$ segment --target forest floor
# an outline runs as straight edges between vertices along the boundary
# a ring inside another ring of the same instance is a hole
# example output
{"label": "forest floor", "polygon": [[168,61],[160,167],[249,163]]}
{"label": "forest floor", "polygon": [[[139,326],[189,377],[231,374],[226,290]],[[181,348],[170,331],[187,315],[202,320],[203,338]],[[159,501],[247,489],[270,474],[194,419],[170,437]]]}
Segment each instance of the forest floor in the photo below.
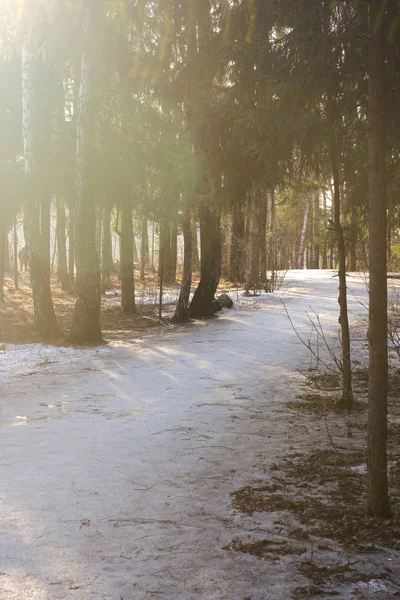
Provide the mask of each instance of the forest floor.
{"label": "forest floor", "polygon": [[[249,298],[234,294],[235,307],[214,319],[181,326],[165,325],[109,337],[109,344],[94,349],[34,344],[7,344],[0,356],[0,426],[2,430],[0,457],[0,600],[150,600],[286,600],[290,598],[390,598],[400,596],[400,436],[399,375],[397,358],[392,357],[389,432],[389,466],[392,503],[395,517],[392,521],[376,521],[365,516],[366,326],[366,285],[362,277],[349,276],[349,310],[353,342],[354,381],[358,407],[354,413],[339,412],[334,404],[336,377],[328,371],[310,372],[311,356],[291,326],[286,312],[306,344],[316,339],[310,320],[316,311],[331,349],[338,347],[337,277],[330,271],[290,271],[280,292]],[[320,359],[328,354],[320,343]]]}
{"label": "forest floor", "polygon": [[[139,280],[139,272],[135,272],[136,301],[137,313],[133,315],[124,315],[120,309],[120,282],[116,276],[112,278],[111,287],[102,295],[101,324],[103,333],[106,339],[120,339],[133,330],[140,330],[159,325],[158,310],[159,293],[157,277],[148,272],[144,283]],[[6,273],[5,282],[5,292],[6,302],[0,305],[0,342],[28,343],[37,341],[33,323],[33,305],[30,282],[29,272],[19,273],[19,289],[15,290],[13,277],[11,273]],[[76,297],[74,293],[67,293],[63,291],[56,277],[52,276],[51,286],[54,306],[60,328],[63,335],[67,335],[71,326]],[[176,284],[167,286],[163,292],[163,316],[167,319],[172,316],[175,304],[179,296],[180,284],[178,276]],[[194,277],[194,287],[198,282],[198,278]]]}

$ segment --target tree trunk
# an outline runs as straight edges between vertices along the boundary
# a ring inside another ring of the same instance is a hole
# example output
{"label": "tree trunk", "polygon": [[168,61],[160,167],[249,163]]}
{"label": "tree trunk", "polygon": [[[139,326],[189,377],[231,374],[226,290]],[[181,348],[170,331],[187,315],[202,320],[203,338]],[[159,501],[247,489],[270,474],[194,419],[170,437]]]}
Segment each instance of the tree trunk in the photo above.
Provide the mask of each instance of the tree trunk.
{"label": "tree trunk", "polygon": [[153,273],[155,270],[155,223],[156,222],[152,221],[151,226],[152,237],[151,250],[151,262],[150,269]]}
{"label": "tree trunk", "polygon": [[7,233],[6,232],[4,223],[0,223],[0,303],[4,303],[4,287],[5,265],[5,253]]}
{"label": "tree trunk", "polygon": [[[327,236],[325,233],[324,238],[323,244],[322,259],[322,269],[328,269],[328,245]],[[324,189],[323,194],[323,222],[326,227],[327,219],[327,208],[326,193]]]}
{"label": "tree trunk", "polygon": [[312,269],[319,269],[320,255],[320,245],[319,241],[320,231],[320,213],[319,198],[319,194],[317,191],[314,196],[313,207],[313,228],[312,251]]}
{"label": "tree trunk", "polygon": [[386,215],[385,162],[386,157],[385,138],[384,63],[384,42],[381,22],[383,19],[380,12],[384,4],[384,0],[369,0],[369,22],[368,55],[369,76],[368,81],[368,116],[369,120],[368,143],[369,165],[368,171],[370,240],[369,257],[370,280],[369,285],[369,385],[367,461],[368,469],[368,507],[371,514],[376,517],[390,517],[390,510],[388,491],[387,464],[387,384],[388,365],[387,344],[387,257],[386,239],[387,229]]}
{"label": "tree trunk", "polygon": [[269,224],[269,239],[268,260],[269,264],[270,278],[268,286],[270,292],[274,291],[276,284],[277,255],[276,246],[276,213],[275,196],[275,192],[274,188],[271,188],[269,196],[270,200],[269,205],[269,211],[270,215]]}
{"label": "tree trunk", "polygon": [[176,280],[176,259],[177,255],[176,250],[176,229],[168,222],[160,223],[160,242],[163,252],[163,277],[164,285],[172,285]]}
{"label": "tree trunk", "polygon": [[209,317],[214,314],[213,305],[212,305],[220,277],[221,253],[220,216],[214,213],[208,207],[202,207],[200,211],[201,258],[201,278],[189,308],[189,318],[200,318]]}
{"label": "tree trunk", "polygon": [[102,213],[102,242],[101,246],[102,258],[102,266],[101,275],[102,273],[101,287],[102,293],[111,288],[111,276],[113,264],[112,251],[111,226],[110,222],[111,216],[111,206],[104,206]]}
{"label": "tree trunk", "polygon": [[48,274],[50,278],[51,270],[54,270],[54,257],[56,240],[54,240],[53,253],[53,260],[51,263],[51,211],[50,190],[46,189],[43,190],[44,196],[41,200],[40,215],[40,228],[41,234],[42,256],[48,270]]}
{"label": "tree trunk", "polygon": [[251,257],[250,268],[246,286],[246,293],[248,294],[252,289],[255,294],[259,286],[260,262],[260,228],[259,215],[260,193],[259,189],[254,189],[252,195],[252,213],[251,236]]}
{"label": "tree trunk", "polygon": [[244,244],[245,246],[245,221],[243,207],[237,206],[233,210],[231,243],[229,280],[236,283],[242,283],[245,279],[245,263],[244,259],[245,251]]}
{"label": "tree trunk", "polygon": [[178,233],[178,229],[176,221],[173,221],[171,229],[171,261],[170,266],[171,282],[176,283],[177,260],[178,254],[178,245],[177,241]]}
{"label": "tree trunk", "polygon": [[267,291],[268,291],[267,262],[267,252],[268,248],[267,239],[267,220],[268,198],[267,192],[264,189],[260,190],[259,207],[259,217],[260,239],[259,245],[260,259],[260,285]]}
{"label": "tree trunk", "polygon": [[[135,231],[133,228],[133,236],[132,240],[133,246],[133,261],[135,265],[139,265],[140,261],[139,260],[139,256],[136,241]],[[133,225],[133,221],[132,219],[132,223]]]}
{"label": "tree trunk", "polygon": [[192,259],[193,267],[193,272],[198,272],[200,269],[200,262],[198,242],[198,229],[197,220],[193,220],[192,225],[192,241],[193,255]]}
{"label": "tree trunk", "polygon": [[141,281],[145,281],[145,270],[149,265],[149,251],[148,228],[148,222],[146,217],[143,217],[142,222],[141,240],[140,273],[140,277]]}
{"label": "tree trunk", "polygon": [[121,234],[120,238],[121,242],[120,270],[121,274],[121,303],[122,311],[126,314],[132,314],[136,313],[135,298],[134,271],[133,257],[134,245],[133,220],[132,213],[132,201],[130,189],[123,191],[123,195],[121,210]]}
{"label": "tree trunk", "polygon": [[41,206],[44,194],[47,190],[43,189],[43,175],[46,171],[45,165],[42,164],[38,126],[41,107],[40,97],[42,90],[38,89],[42,78],[41,70],[43,66],[40,59],[35,56],[27,49],[23,47],[22,58],[22,103],[23,125],[24,165],[27,182],[24,206],[24,228],[25,240],[28,254],[34,311],[35,327],[40,338],[44,340],[56,339],[60,335],[51,295],[48,256],[43,254],[44,248],[40,218],[41,212]]}
{"label": "tree trunk", "polygon": [[357,240],[358,234],[357,236],[358,231],[357,222],[357,211],[356,207],[352,204],[351,211],[351,221],[350,240],[349,265],[349,271],[353,272],[357,271]]}
{"label": "tree trunk", "polygon": [[301,233],[299,251],[297,261],[297,268],[300,269],[304,268],[304,255],[306,239],[308,220],[310,204],[309,198],[307,196],[303,220],[303,224]]}
{"label": "tree trunk", "polygon": [[91,39],[94,35],[96,18],[101,2],[95,5],[91,3],[87,15],[87,47],[82,54],[77,127],[77,162],[76,166],[77,190],[75,217],[76,249],[76,289],[77,297],[69,339],[71,343],[79,344],[103,342],[100,325],[101,283],[99,258],[96,249],[96,214],[92,181],[93,168],[95,115],[94,75],[94,64],[95,54]]}
{"label": "tree trunk", "polygon": [[184,260],[182,281],[180,293],[177,306],[174,314],[173,321],[178,322],[184,322],[188,320],[189,316],[189,301],[192,278],[192,260],[193,256],[192,239],[192,231],[190,209],[190,205],[188,201],[187,202],[184,209],[184,213],[182,221],[182,226],[184,241]]}
{"label": "tree trunk", "polygon": [[56,199],[56,205],[57,217],[56,230],[58,254],[58,259],[57,263],[58,269],[58,277],[63,290],[68,292],[71,290],[69,282],[67,265],[66,244],[65,219],[65,208],[63,203],[60,199]]}
{"label": "tree trunk", "polygon": [[75,213],[74,200],[72,196],[69,203],[68,217],[69,215],[68,224],[68,236],[69,240],[68,249],[68,273],[69,277],[70,285],[73,286],[75,281]]}
{"label": "tree trunk", "polygon": [[19,289],[18,266],[18,242],[17,221],[17,217],[15,214],[13,221],[13,265],[14,279],[14,283],[15,291]]}
{"label": "tree trunk", "polygon": [[330,155],[332,167],[333,183],[333,195],[334,227],[336,235],[339,264],[339,296],[338,301],[340,309],[340,313],[339,322],[341,327],[342,341],[342,373],[343,379],[342,404],[348,409],[352,408],[354,401],[352,387],[352,379],[351,356],[350,337],[347,304],[346,263],[346,255],[343,228],[341,223],[340,188],[340,176],[338,158],[338,141],[339,137],[336,131],[337,124],[335,100],[329,92],[328,97],[328,108],[330,127]]}

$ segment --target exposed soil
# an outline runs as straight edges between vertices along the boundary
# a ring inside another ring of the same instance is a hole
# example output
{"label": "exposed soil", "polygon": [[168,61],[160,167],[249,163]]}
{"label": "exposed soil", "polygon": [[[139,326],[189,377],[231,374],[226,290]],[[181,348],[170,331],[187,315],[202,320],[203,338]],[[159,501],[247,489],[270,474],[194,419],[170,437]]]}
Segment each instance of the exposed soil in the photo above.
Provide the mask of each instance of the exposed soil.
{"label": "exposed soil", "polygon": [[[176,301],[179,295],[181,281],[181,277],[178,273],[175,284],[166,286],[163,290],[163,317],[160,323],[159,314],[159,285],[157,275],[147,272],[145,282],[140,281],[139,276],[135,280],[136,304],[136,315],[125,315],[120,309],[120,282],[117,276],[111,279],[111,288],[102,296],[101,319],[101,327],[105,341],[123,339],[130,336],[132,331],[143,332],[147,329],[169,323],[174,313]],[[15,290],[14,281],[10,273],[5,276],[5,303],[0,304],[0,342],[15,343],[30,343],[39,341],[34,327],[33,310],[29,273],[19,273],[19,289]],[[71,326],[76,297],[74,292],[69,293],[62,290],[57,278],[53,275],[51,282],[54,307],[62,334],[66,336]],[[233,284],[222,279],[219,288],[221,292],[233,289]],[[196,273],[193,277],[193,289],[198,285],[199,277]]]}

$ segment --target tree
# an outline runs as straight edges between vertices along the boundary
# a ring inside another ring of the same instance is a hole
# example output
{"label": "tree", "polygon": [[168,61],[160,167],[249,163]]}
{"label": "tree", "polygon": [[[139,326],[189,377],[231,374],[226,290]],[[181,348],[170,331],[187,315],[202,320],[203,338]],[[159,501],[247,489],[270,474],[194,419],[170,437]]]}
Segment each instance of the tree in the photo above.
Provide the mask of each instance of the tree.
{"label": "tree", "polygon": [[385,146],[384,44],[385,1],[381,0],[369,0],[368,75],[368,133],[369,165],[368,188],[370,229],[369,266],[370,279],[369,286],[369,327],[368,331],[369,349],[369,382],[367,462],[368,468],[368,506],[371,514],[378,517],[390,517],[387,471],[387,376],[388,372],[387,343],[387,250],[386,246],[387,234],[385,164],[386,153]]}
{"label": "tree", "polygon": [[46,169],[44,149],[49,142],[50,136],[46,136],[45,140],[41,139],[41,135],[48,133],[47,127],[41,127],[46,96],[46,90],[42,87],[48,73],[48,65],[44,60],[35,45],[23,47],[22,56],[22,109],[24,160],[26,183],[24,209],[24,232],[26,245],[28,253],[34,310],[35,324],[39,337],[46,340],[57,338],[60,334],[53,305],[50,284],[50,273],[49,256],[45,245],[49,243],[49,237],[45,238],[48,231],[46,227],[47,218],[46,211],[46,199],[49,203],[49,189],[46,183]]}
{"label": "tree", "polygon": [[95,75],[96,63],[95,43],[97,38],[102,6],[102,2],[98,0],[90,0],[85,7],[84,14],[85,41],[81,59],[80,83],[77,126],[76,179],[77,193],[75,211],[75,256],[77,269],[76,276],[76,289],[77,297],[69,339],[71,343],[79,344],[103,342],[100,326],[100,305],[101,299],[100,266],[95,243],[96,219],[96,212],[94,208],[93,185],[93,165],[95,150],[94,146],[96,105]]}

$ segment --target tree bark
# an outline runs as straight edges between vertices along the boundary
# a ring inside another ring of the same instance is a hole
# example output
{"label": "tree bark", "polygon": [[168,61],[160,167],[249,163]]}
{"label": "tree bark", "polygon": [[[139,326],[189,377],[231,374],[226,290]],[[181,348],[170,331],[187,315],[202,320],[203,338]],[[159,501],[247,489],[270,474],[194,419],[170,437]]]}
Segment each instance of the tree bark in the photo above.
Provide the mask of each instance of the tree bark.
{"label": "tree bark", "polygon": [[13,264],[14,280],[14,284],[15,290],[19,290],[18,264],[18,243],[17,220],[17,215],[15,215],[13,221]]}
{"label": "tree bark", "polygon": [[24,46],[22,54],[22,106],[23,128],[24,162],[25,172],[27,181],[24,205],[24,228],[25,240],[28,254],[34,311],[35,327],[39,338],[47,341],[58,338],[60,334],[53,305],[50,284],[49,259],[44,249],[41,222],[41,209],[44,195],[47,191],[43,185],[43,180],[46,167],[43,163],[39,135],[40,112],[42,108],[40,98],[42,90],[38,89],[43,77],[41,72],[43,65],[40,59]]}
{"label": "tree bark", "polygon": [[387,227],[386,207],[385,138],[384,60],[384,43],[380,12],[384,4],[383,0],[369,0],[369,16],[368,61],[369,72],[368,85],[368,117],[369,121],[368,140],[369,170],[368,168],[370,237],[369,260],[370,281],[369,286],[369,385],[367,458],[368,474],[368,510],[374,517],[390,517],[387,469],[387,379],[388,370],[387,337],[387,251],[386,243]]}
{"label": "tree bark", "polygon": [[193,220],[192,225],[192,242],[193,256],[192,258],[193,272],[198,272],[200,269],[200,260],[198,242],[198,229],[197,220]]}
{"label": "tree bark", "polygon": [[101,283],[99,258],[96,249],[96,213],[94,199],[92,176],[92,163],[95,150],[94,145],[96,104],[94,87],[95,67],[95,50],[92,45],[94,43],[98,12],[102,4],[99,0],[98,4],[90,3],[86,16],[86,35],[87,41],[85,50],[82,54],[77,127],[77,162],[76,166],[77,188],[75,215],[76,251],[76,289],[77,297],[69,339],[71,343],[79,344],[103,342],[100,325]]}
{"label": "tree bark", "polygon": [[310,205],[310,200],[307,196],[303,220],[303,224],[301,233],[299,251],[297,261],[297,269],[301,269],[304,268],[304,255],[306,239],[309,213]]}
{"label": "tree bark", "polygon": [[65,217],[65,208],[63,203],[59,198],[56,201],[57,218],[56,229],[57,240],[58,256],[57,266],[58,264],[58,277],[64,291],[71,291],[69,281],[67,265],[66,242]]}
{"label": "tree bark", "polygon": [[329,141],[333,180],[333,199],[334,221],[333,225],[336,233],[338,255],[339,261],[339,296],[338,301],[340,309],[339,323],[341,327],[342,341],[342,381],[343,389],[341,402],[348,409],[352,408],[354,401],[352,384],[351,350],[347,303],[346,264],[346,254],[343,230],[341,219],[340,175],[338,157],[338,137],[336,131],[337,124],[335,100],[329,92],[328,94],[328,107],[330,130],[330,141]]}
{"label": "tree bark", "polygon": [[170,271],[171,279],[172,283],[176,283],[177,260],[178,254],[178,246],[177,242],[178,232],[178,228],[176,220],[172,223],[171,232],[171,256]]}
{"label": "tree bark", "polygon": [[259,207],[259,217],[260,239],[259,245],[260,259],[259,258],[260,266],[259,265],[260,272],[260,284],[266,291],[268,290],[267,263],[268,246],[267,239],[267,223],[268,201],[268,193],[263,189],[260,190]]}
{"label": "tree bark", "polygon": [[142,221],[141,242],[140,270],[140,277],[141,281],[145,281],[145,270],[149,265],[149,250],[148,227],[148,222],[146,217],[143,217]]}
{"label": "tree bark", "polygon": [[0,303],[4,303],[4,287],[5,265],[5,254],[6,240],[7,234],[5,228],[4,223],[0,223]]}
{"label": "tree bark", "polygon": [[357,271],[357,239],[358,235],[357,216],[357,211],[356,207],[352,204],[351,211],[351,221],[350,238],[350,242],[349,271],[353,272]]}
{"label": "tree bark", "polygon": [[68,247],[68,273],[70,285],[74,287],[75,277],[75,215],[74,200],[72,196],[69,202],[68,215],[68,236],[69,240]]}
{"label": "tree bark", "polygon": [[[325,233],[324,237],[322,255],[322,269],[328,269],[328,247],[327,236]],[[326,227],[327,217],[327,208],[326,193],[324,189],[323,194],[323,222]]]}
{"label": "tree bark", "polygon": [[313,203],[313,223],[312,246],[312,269],[319,269],[320,257],[320,245],[319,241],[320,231],[320,213],[319,198],[319,194],[317,191],[314,196]]}
{"label": "tree bark", "polygon": [[189,301],[192,279],[192,260],[193,256],[192,239],[192,231],[190,209],[189,201],[187,201],[182,220],[182,228],[184,240],[184,260],[182,281],[180,293],[177,306],[174,314],[173,321],[178,322],[184,322],[188,320],[189,316]]}
{"label": "tree bark", "polygon": [[102,256],[102,266],[101,275],[102,273],[101,287],[102,293],[111,288],[111,276],[113,264],[112,251],[111,226],[110,220],[111,218],[111,206],[104,206],[102,213],[102,242],[101,246]]}
{"label": "tree bark", "polygon": [[248,294],[252,289],[255,294],[260,284],[260,233],[261,225],[259,221],[260,190],[256,189],[252,193],[252,213],[251,217],[252,222],[251,227],[251,257],[250,268],[246,285],[246,293]]}
{"label": "tree bark", "polygon": [[270,274],[270,278],[268,286],[271,292],[275,290],[276,284],[277,255],[276,240],[276,215],[275,194],[275,189],[271,187],[269,196],[270,200],[269,205],[269,211],[270,215],[269,224],[269,241],[268,258]]}
{"label": "tree bark", "polygon": [[214,312],[212,305],[220,277],[221,261],[220,215],[213,213],[208,207],[202,207],[200,211],[201,258],[201,278],[190,305],[189,310],[189,318],[201,318],[213,316]]}
{"label": "tree bark", "polygon": [[231,244],[230,253],[230,264],[229,277],[230,281],[237,283],[242,283],[245,279],[245,263],[244,259],[245,251],[244,244],[245,246],[245,221],[243,207],[237,206],[233,209],[232,226]]}
{"label": "tree bark", "polygon": [[133,259],[134,253],[134,239],[132,209],[132,199],[130,189],[126,189],[123,193],[121,208],[121,233],[120,237],[121,245],[120,267],[121,277],[121,305],[122,311],[126,314],[132,314],[136,313],[135,298],[134,269]]}

